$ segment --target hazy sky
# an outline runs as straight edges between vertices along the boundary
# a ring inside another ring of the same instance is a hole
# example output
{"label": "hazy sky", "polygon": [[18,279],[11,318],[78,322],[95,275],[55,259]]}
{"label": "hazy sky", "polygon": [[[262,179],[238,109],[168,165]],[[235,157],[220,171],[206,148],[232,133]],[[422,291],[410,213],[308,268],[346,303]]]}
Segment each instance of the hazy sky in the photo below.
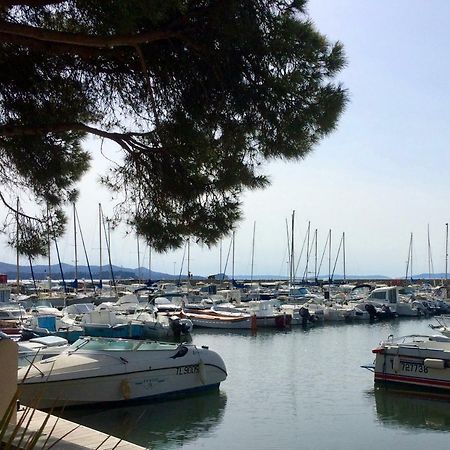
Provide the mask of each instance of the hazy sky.
{"label": "hazy sky", "polygon": [[[273,184],[266,190],[248,193],[243,198],[244,219],[236,232],[236,274],[249,274],[251,269],[253,223],[256,222],[254,274],[286,275],[287,271],[287,244],[285,220],[296,210],[296,246],[300,249],[309,220],[313,229],[318,228],[319,255],[323,248],[329,227],[333,230],[333,253],[337,248],[342,231],[346,233],[347,274],[384,274],[390,276],[404,276],[411,232],[414,232],[414,273],[428,272],[427,227],[429,223],[434,272],[445,271],[445,223],[450,221],[448,202],[450,191],[448,171],[450,167],[449,139],[450,71],[450,3],[446,0],[376,0],[310,0],[308,6],[311,19],[331,41],[340,40],[344,45],[349,65],[338,77],[349,91],[350,101],[336,131],[318,145],[314,152],[299,163],[273,162],[264,167]],[[101,201],[106,215],[111,209],[110,196],[96,184],[96,179],[107,162],[96,156],[93,169],[83,180],[78,208],[91,262],[98,265],[97,205]],[[137,267],[136,240],[131,237],[126,238],[122,229],[112,234],[112,259],[114,264],[132,267]],[[191,246],[191,270],[194,274],[205,275],[219,271],[219,250]],[[170,273],[179,272],[183,255],[183,250],[153,257],[152,269]],[[73,238],[69,235],[59,244],[63,262],[73,263]],[[99,155],[99,141],[90,140],[85,143],[94,155]],[[14,254],[4,246],[4,260],[14,263]],[[230,244],[228,238],[222,242],[224,261]],[[143,265],[147,265],[148,251],[142,242]],[[343,265],[339,262],[335,272],[341,273]],[[305,269],[302,262],[300,273]],[[227,270],[230,274],[231,260]]]}

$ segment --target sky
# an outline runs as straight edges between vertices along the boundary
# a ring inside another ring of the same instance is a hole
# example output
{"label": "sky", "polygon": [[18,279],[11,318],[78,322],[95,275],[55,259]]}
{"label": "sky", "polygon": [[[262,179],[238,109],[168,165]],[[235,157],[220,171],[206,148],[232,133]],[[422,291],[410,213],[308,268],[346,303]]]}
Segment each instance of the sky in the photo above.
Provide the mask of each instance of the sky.
{"label": "sky", "polygon": [[[449,195],[450,141],[450,56],[450,3],[446,0],[308,0],[308,13],[317,28],[331,40],[343,42],[348,64],[337,77],[349,91],[350,101],[335,131],[318,144],[313,152],[300,162],[271,161],[263,168],[272,185],[264,190],[244,193],[243,200],[244,219],[238,224],[235,243],[235,274],[251,274],[252,249],[254,253],[253,275],[284,276],[288,273],[286,223],[295,209],[295,244],[297,257],[310,221],[312,230],[318,229],[319,260],[325,244],[328,230],[332,230],[333,266],[341,235],[346,232],[346,274],[404,277],[411,232],[414,236],[413,273],[428,272],[428,226],[434,272],[445,272],[445,224],[450,221]],[[111,195],[97,184],[98,175],[107,167],[107,161],[100,156],[100,141],[91,139],[85,143],[94,156],[93,167],[80,184],[80,199],[77,206],[91,264],[99,264],[97,209],[100,202],[107,216],[112,209]],[[222,245],[222,265],[219,247],[210,248],[191,245],[190,271],[195,275],[206,275],[223,271],[231,239],[225,238]],[[134,235],[127,236],[122,228],[112,232],[112,263],[119,266],[137,267],[137,244]],[[152,270],[179,274],[184,254],[182,250],[152,256]],[[62,260],[67,263],[74,263],[73,233],[69,231],[59,244]],[[14,253],[4,244],[0,260],[15,263]],[[141,246],[141,266],[148,266],[148,250],[142,241]],[[335,273],[343,273],[342,261],[339,257]],[[298,275],[304,272],[304,260],[299,263]],[[231,258],[225,272],[231,273]],[[321,273],[327,273],[327,260]],[[182,269],[186,274],[186,261]]]}

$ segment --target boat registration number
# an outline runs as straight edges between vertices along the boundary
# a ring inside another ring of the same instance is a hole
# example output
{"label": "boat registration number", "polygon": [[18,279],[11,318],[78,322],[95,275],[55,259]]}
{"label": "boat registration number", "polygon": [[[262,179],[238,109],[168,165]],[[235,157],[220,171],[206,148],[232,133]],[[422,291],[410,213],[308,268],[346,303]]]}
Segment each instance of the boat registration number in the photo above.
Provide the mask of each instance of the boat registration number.
{"label": "boat registration number", "polygon": [[424,373],[428,373],[428,369],[423,363],[407,361],[400,361],[401,369],[401,370],[405,372]]}
{"label": "boat registration number", "polygon": [[198,364],[196,365],[190,365],[178,367],[176,369],[176,374],[179,375],[183,375],[199,373],[199,366]]}

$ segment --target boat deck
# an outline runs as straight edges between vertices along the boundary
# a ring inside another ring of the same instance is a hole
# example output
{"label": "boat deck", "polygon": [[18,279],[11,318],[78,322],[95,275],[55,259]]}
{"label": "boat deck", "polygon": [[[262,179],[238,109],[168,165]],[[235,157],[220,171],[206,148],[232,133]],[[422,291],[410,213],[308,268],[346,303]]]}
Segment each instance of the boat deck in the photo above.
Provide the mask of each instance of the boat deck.
{"label": "boat deck", "polygon": [[[17,413],[17,424],[25,413],[27,415],[23,423],[27,426],[22,426],[13,442],[17,445],[25,430],[25,435],[19,448],[25,448],[28,438],[37,431],[49,415],[48,420],[35,448],[43,449],[50,448],[53,450],[110,450],[114,449],[119,450],[142,450],[145,448],[92,429],[46,413],[39,410],[32,411],[32,417],[30,422],[28,423],[30,412],[26,413],[24,408]],[[8,438],[3,439],[6,443]]]}

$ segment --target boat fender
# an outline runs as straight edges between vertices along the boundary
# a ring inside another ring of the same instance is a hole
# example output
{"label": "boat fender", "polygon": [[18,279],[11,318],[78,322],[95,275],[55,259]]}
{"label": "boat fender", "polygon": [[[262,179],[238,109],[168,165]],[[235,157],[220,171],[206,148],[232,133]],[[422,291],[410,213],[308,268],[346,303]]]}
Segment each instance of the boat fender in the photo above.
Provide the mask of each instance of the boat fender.
{"label": "boat fender", "polygon": [[440,369],[444,369],[445,367],[445,362],[443,359],[427,358],[424,361],[424,366],[428,368]]}
{"label": "boat fender", "polygon": [[400,367],[400,359],[398,355],[393,358],[393,366],[392,366],[394,371],[397,372],[399,371]]}
{"label": "boat fender", "polygon": [[120,391],[122,395],[125,400],[129,400],[131,396],[131,389],[129,383],[127,379],[123,379],[120,384]]}

